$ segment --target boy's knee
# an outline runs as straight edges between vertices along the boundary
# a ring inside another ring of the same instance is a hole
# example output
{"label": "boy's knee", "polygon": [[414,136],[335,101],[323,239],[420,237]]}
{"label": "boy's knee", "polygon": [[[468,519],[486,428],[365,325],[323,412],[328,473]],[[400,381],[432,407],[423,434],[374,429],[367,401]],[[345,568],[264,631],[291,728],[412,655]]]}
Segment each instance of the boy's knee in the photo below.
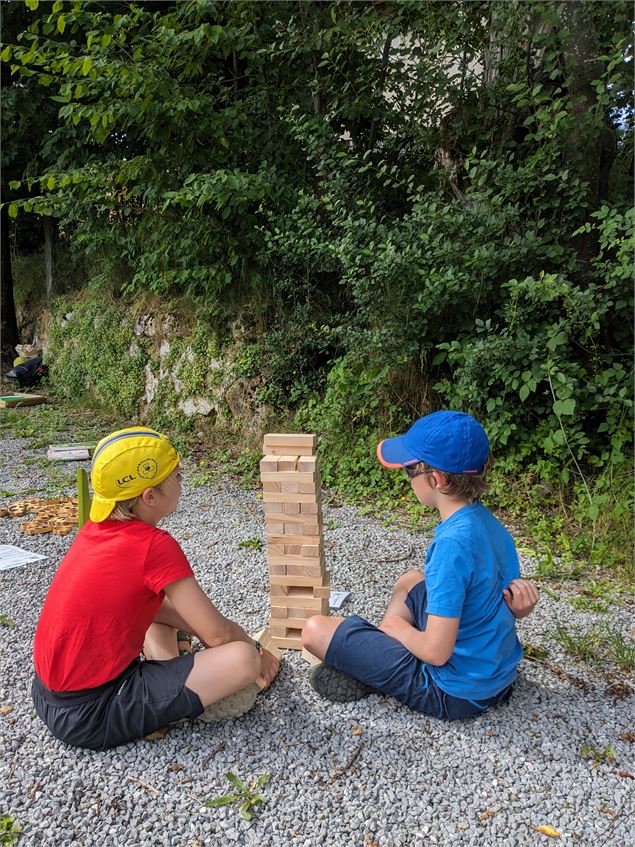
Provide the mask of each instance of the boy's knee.
{"label": "boy's knee", "polygon": [[424,577],[420,570],[409,570],[402,575],[397,581],[396,586],[397,589],[403,589],[409,592],[413,586],[424,579]]}
{"label": "boy's knee", "polygon": [[321,615],[312,615],[306,622],[302,630],[302,641],[303,647],[312,652],[319,642],[322,630],[321,623],[323,616]]}
{"label": "boy's knee", "polygon": [[245,686],[254,681],[260,676],[262,663],[260,655],[253,645],[243,642],[235,642],[233,645],[234,651],[233,660],[235,660],[237,669],[241,670],[244,676]]}

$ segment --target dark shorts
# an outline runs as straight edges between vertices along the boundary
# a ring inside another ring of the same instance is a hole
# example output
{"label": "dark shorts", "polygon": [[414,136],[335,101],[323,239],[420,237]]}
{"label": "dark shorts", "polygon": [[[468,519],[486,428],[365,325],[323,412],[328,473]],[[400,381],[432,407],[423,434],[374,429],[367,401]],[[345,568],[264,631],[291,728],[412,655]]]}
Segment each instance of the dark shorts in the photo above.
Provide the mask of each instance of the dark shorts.
{"label": "dark shorts", "polygon": [[[395,698],[412,709],[433,717],[451,720],[471,718],[483,713],[490,707],[508,700],[513,686],[508,686],[495,696],[485,700],[466,700],[455,697],[441,690],[433,681],[422,662],[395,639],[382,632],[375,626],[359,616],[354,615],[345,619],[335,632],[325,657],[325,663]],[[427,621],[425,580],[413,587],[405,601],[413,616],[414,625],[421,631],[425,630]]]}
{"label": "dark shorts", "polygon": [[76,692],[53,692],[46,688],[36,675],[31,689],[36,712],[56,738],[70,745],[96,750],[104,750],[142,737],[177,720],[196,717],[204,711],[198,694],[185,687],[185,682],[193,666],[194,654],[190,653],[167,661],[134,661],[115,679],[99,687]]}

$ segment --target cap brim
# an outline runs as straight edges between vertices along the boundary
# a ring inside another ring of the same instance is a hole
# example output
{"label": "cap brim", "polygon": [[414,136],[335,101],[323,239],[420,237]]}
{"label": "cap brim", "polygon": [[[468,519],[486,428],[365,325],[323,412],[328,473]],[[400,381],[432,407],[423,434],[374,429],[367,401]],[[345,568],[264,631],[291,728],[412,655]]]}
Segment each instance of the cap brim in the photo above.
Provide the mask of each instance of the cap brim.
{"label": "cap brim", "polygon": [[381,464],[389,468],[400,468],[416,464],[421,460],[411,454],[406,447],[403,436],[397,436],[397,437],[386,439],[380,442],[377,447],[377,457]]}
{"label": "cap brim", "polygon": [[90,516],[90,520],[94,522],[102,522],[108,518],[116,504],[115,501],[103,500],[94,495],[91,503]]}

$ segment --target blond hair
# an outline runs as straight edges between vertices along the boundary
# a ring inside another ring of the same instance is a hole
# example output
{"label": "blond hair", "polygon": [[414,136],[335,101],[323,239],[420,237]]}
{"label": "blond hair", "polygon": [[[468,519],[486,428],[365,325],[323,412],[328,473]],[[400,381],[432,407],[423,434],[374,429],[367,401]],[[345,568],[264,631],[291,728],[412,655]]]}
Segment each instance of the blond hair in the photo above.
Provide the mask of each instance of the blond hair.
{"label": "blond hair", "polygon": [[[111,520],[119,521],[123,522],[137,519],[134,509],[136,503],[140,500],[142,495],[135,496],[136,497],[116,502],[114,507],[107,519]],[[162,480],[162,482],[154,486],[147,486],[160,490],[165,480]]]}

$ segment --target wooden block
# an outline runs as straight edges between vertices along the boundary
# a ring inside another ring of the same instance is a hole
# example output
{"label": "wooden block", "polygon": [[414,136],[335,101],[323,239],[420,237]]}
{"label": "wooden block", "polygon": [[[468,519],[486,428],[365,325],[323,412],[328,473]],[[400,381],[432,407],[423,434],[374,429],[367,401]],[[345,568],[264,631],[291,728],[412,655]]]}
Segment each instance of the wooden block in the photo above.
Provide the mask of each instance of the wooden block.
{"label": "wooden block", "polygon": [[52,533],[59,536],[63,536],[70,533],[74,527],[70,526],[57,526],[52,528]]}
{"label": "wooden block", "polygon": [[299,457],[297,465],[297,471],[304,473],[316,473],[318,468],[317,461],[317,456],[313,455],[309,456],[305,456]]}
{"label": "wooden block", "polygon": [[322,552],[321,545],[317,544],[312,544],[307,543],[301,545],[300,552],[300,556],[312,558],[320,556]]}
{"label": "wooden block", "polygon": [[318,576],[323,573],[323,568],[320,564],[312,565],[306,565],[290,564],[286,566],[286,571],[289,576]]}
{"label": "wooden block", "polygon": [[296,471],[289,471],[291,472],[263,473],[260,478],[264,482],[285,482],[289,483],[293,482],[306,484],[315,482],[315,474],[311,473],[299,473]]}
{"label": "wooden block", "polygon": [[320,506],[318,502],[301,502],[301,514],[306,515],[315,515],[319,513]]}
{"label": "wooden block", "polygon": [[302,644],[301,635],[296,637],[272,637],[272,643],[280,649],[292,649],[300,651],[303,649]]}
{"label": "wooden block", "polygon": [[276,658],[281,659],[280,651],[273,645],[271,635],[267,627],[266,627],[261,630],[252,636],[254,640],[259,641],[263,647],[273,653]]}
{"label": "wooden block", "polygon": [[295,544],[284,544],[284,555],[292,557],[296,556],[300,556],[301,552],[302,544],[293,543]]}
{"label": "wooden block", "polygon": [[270,503],[281,503],[285,504],[292,503],[308,503],[313,504],[317,502],[316,496],[311,494],[288,494],[263,492],[263,500],[265,504]]}
{"label": "wooden block", "polygon": [[307,619],[312,616],[321,613],[321,609],[315,608],[288,606],[271,606],[271,619],[285,620],[289,618]]}
{"label": "wooden block", "polygon": [[[300,514],[291,516],[283,515],[282,510],[284,504],[265,504],[265,523],[269,522],[274,523],[283,522],[291,524],[308,524],[313,525],[322,523],[322,516],[319,514]],[[278,511],[270,511],[268,507],[274,507],[272,506],[280,507]]]}
{"label": "wooden block", "polygon": [[303,447],[308,447],[315,448],[317,443],[317,434],[295,433],[269,433],[264,435],[264,442],[265,446],[274,446],[279,447],[284,446]]}
{"label": "wooden block", "polygon": [[268,532],[275,532],[276,535],[280,535],[284,533],[284,528],[285,530],[284,524],[280,523],[281,524],[274,523],[272,524],[266,524],[266,528]]}
{"label": "wooden block", "polygon": [[[330,584],[328,572],[325,572],[325,583],[321,585],[314,588],[314,597],[322,599],[328,599],[330,595]],[[287,580],[293,577],[286,577]]]}
{"label": "wooden block", "polygon": [[[281,607],[292,608],[312,609],[316,611],[325,614],[323,610],[325,601],[321,598],[315,598],[312,593],[312,589],[308,588],[304,589],[295,587],[287,587],[287,593],[282,594],[273,594],[273,588],[278,589],[278,586],[272,586],[271,599],[272,609]],[[301,594],[290,593],[288,592],[300,590]],[[328,612],[328,600],[326,600],[327,607]]]}
{"label": "wooden block", "polygon": [[284,521],[283,526],[283,534],[286,536],[291,536],[295,541],[295,536],[298,536],[302,534],[303,529],[302,525],[293,523],[287,523],[287,514],[282,517]]}
{"label": "wooden block", "polygon": [[[298,483],[287,482],[280,484],[280,489],[281,493],[295,493],[295,494],[299,493],[299,487]],[[299,507],[298,512],[299,514]]]}
{"label": "wooden block", "polygon": [[281,455],[288,454],[291,449],[298,457],[303,456],[311,456],[315,451],[310,447],[288,446],[284,445],[282,446],[267,446],[266,449],[268,453],[275,455]]}
{"label": "wooden block", "polygon": [[279,515],[283,513],[284,504],[277,502],[265,502],[264,509],[265,515],[271,514],[275,515]]}
{"label": "wooden block", "polygon": [[263,492],[274,492],[279,493],[281,490],[281,483],[277,482],[270,482],[266,481],[262,483]]}
{"label": "wooden block", "polygon": [[267,561],[269,566],[286,566],[315,567],[319,570],[323,569],[324,563],[321,558],[314,558],[310,559],[297,556],[286,555],[284,556],[268,556]]}
{"label": "wooden block", "polygon": [[[286,635],[286,631],[282,632],[276,631],[280,628],[293,628],[302,630],[308,618],[303,617],[295,618],[288,617],[283,619],[275,619],[271,618],[269,625],[272,630],[272,634],[282,635]],[[318,614],[317,611],[312,614]]]}
{"label": "wooden block", "polygon": [[[283,514],[300,514],[300,503],[296,502],[285,502],[283,505]],[[295,494],[292,496],[300,496]]]}
{"label": "wooden block", "polygon": [[312,666],[316,665],[321,664],[321,660],[316,657],[305,648],[303,646],[302,651],[302,658],[306,661]]}
{"label": "wooden block", "polygon": [[261,474],[270,473],[275,473],[278,469],[278,457],[273,455],[268,454],[263,457],[260,462],[260,468]]}
{"label": "wooden block", "polygon": [[[310,535],[306,535],[302,533],[292,533],[293,537],[289,539],[290,532],[280,536],[269,532],[268,537],[269,543],[278,545],[282,543],[319,546],[319,542],[317,542],[315,536]],[[300,527],[302,530],[302,526],[297,524],[293,524],[292,527]]]}
{"label": "wooden block", "polygon": [[275,602],[278,603],[286,602],[286,598],[288,595],[288,586],[279,585],[281,586],[274,585],[270,585],[270,594],[272,598],[276,597]]}
{"label": "wooden block", "polygon": [[287,567],[283,564],[273,564],[269,563],[269,575],[282,575],[287,573]]}
{"label": "wooden block", "polygon": [[272,626],[270,621],[268,628],[271,634],[272,638],[277,636],[284,638],[287,633],[287,628],[284,626]]}
{"label": "wooden block", "polygon": [[267,554],[268,562],[270,557],[279,557],[284,556],[285,552],[285,543],[273,543],[270,537],[267,549]]}
{"label": "wooden block", "polygon": [[[314,597],[319,597],[320,595],[315,593],[315,589],[321,590],[323,585],[323,580],[322,576],[297,576],[275,575],[271,577],[271,586],[304,587],[314,587]],[[326,590],[329,590],[327,585]]]}
{"label": "wooden block", "polygon": [[316,502],[317,500],[317,493],[320,487],[318,483],[303,483],[299,482],[297,486],[297,493],[307,494],[316,493]]}
{"label": "wooden block", "polygon": [[290,455],[282,455],[278,456],[277,465],[277,469],[278,473],[288,473],[290,472],[295,473],[298,460],[298,456],[294,454]]}

